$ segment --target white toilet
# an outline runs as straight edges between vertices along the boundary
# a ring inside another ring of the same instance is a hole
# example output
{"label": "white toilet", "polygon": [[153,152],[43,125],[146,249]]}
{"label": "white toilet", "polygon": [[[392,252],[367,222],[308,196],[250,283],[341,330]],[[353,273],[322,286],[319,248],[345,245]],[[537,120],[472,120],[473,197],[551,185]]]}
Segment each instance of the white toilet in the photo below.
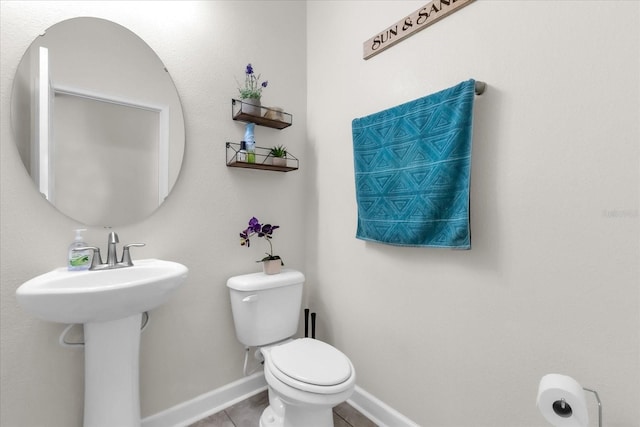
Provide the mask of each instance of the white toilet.
{"label": "white toilet", "polygon": [[355,369],[346,355],[330,345],[312,338],[291,339],[297,332],[301,308],[303,283],[305,279],[303,273],[285,268],[280,274],[269,275],[257,273],[231,277],[227,282],[230,292],[232,311],[238,340],[247,347],[259,347],[264,359],[264,371],[269,391],[269,405],[261,416],[260,427],[333,427],[332,408],[350,398],[355,386]]}

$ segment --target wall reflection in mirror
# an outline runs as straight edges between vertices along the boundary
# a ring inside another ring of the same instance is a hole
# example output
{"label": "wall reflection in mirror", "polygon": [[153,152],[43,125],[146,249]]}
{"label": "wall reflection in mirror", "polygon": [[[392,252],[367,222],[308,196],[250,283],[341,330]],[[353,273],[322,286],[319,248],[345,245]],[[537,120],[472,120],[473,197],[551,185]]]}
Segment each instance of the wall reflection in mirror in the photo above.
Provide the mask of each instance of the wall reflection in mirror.
{"label": "wall reflection in mirror", "polygon": [[115,226],[135,223],[151,215],[169,194],[177,179],[183,159],[185,140],[183,113],[177,91],[169,74],[155,52],[139,37],[124,27],[104,19],[82,17],[66,20],[54,25],[35,40],[25,53],[18,67],[13,87],[11,112],[13,129],[20,156],[38,191],[62,213],[86,225],[99,226]]}

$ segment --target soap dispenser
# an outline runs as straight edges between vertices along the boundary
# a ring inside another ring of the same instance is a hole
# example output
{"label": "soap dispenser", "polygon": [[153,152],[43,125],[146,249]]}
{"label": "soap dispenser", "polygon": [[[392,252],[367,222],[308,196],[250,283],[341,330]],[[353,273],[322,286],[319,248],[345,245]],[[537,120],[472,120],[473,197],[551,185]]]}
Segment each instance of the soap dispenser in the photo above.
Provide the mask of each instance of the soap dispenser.
{"label": "soap dispenser", "polygon": [[75,229],[75,238],[68,249],[68,262],[67,264],[68,270],[86,270],[90,267],[92,254],[90,250],[78,251],[72,250],[75,248],[88,247],[87,243],[83,240],[82,233],[85,229]]}

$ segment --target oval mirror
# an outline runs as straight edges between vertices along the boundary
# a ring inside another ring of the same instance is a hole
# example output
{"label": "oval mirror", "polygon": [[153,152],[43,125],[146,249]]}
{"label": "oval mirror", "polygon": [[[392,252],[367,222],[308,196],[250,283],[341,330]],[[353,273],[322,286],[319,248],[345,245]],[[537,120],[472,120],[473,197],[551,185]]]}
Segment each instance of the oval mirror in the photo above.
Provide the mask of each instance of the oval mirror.
{"label": "oval mirror", "polygon": [[11,111],[14,135],[22,161],[40,193],[62,213],[86,225],[95,226],[117,226],[138,222],[153,213],[167,197],[178,177],[183,158],[185,142],[184,119],[178,93],[168,72],[154,51],[140,38],[129,30],[115,23],[98,18],[82,17],[63,21],[52,26],[30,45],[19,64],[13,86]]}

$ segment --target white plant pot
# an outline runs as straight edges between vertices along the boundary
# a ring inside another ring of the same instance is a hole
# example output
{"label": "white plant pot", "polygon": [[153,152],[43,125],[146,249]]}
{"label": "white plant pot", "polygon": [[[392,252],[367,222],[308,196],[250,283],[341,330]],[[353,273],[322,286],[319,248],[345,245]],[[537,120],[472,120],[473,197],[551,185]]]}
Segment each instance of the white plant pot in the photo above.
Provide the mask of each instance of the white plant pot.
{"label": "white plant pot", "polygon": [[247,98],[242,100],[242,111],[247,114],[255,116],[260,117],[262,116],[261,101],[260,99],[251,98]]}
{"label": "white plant pot", "polygon": [[280,258],[275,260],[271,260],[263,261],[263,272],[268,275],[270,275],[277,274],[281,272],[281,262]]}
{"label": "white plant pot", "polygon": [[284,157],[273,157],[272,160],[272,165],[275,166],[279,166],[286,167],[287,165],[287,159]]}

